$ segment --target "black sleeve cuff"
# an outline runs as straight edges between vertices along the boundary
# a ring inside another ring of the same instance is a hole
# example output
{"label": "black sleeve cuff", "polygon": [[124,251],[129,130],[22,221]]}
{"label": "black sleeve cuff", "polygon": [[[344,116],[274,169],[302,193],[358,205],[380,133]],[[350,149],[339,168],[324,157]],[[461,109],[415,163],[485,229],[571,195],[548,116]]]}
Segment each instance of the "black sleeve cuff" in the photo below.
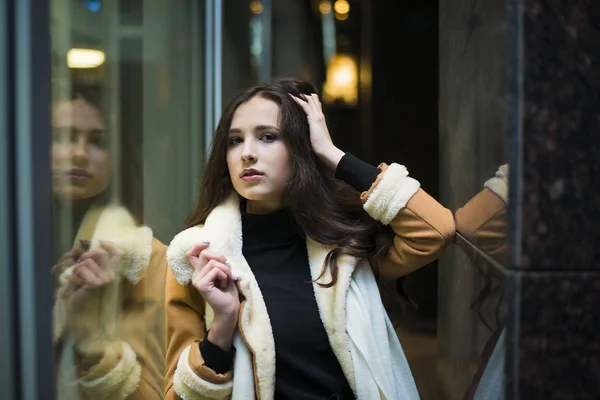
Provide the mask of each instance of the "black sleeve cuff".
{"label": "black sleeve cuff", "polygon": [[235,352],[235,348],[233,348],[229,351],[225,351],[205,338],[204,340],[200,342],[200,351],[205,363],[205,365],[213,370],[218,374],[223,374],[232,369]]}
{"label": "black sleeve cuff", "polygon": [[338,164],[335,173],[335,177],[345,182],[356,189],[357,191],[362,192],[369,190],[373,183],[376,181],[377,177],[381,172],[381,170],[361,160],[349,153],[345,153]]}

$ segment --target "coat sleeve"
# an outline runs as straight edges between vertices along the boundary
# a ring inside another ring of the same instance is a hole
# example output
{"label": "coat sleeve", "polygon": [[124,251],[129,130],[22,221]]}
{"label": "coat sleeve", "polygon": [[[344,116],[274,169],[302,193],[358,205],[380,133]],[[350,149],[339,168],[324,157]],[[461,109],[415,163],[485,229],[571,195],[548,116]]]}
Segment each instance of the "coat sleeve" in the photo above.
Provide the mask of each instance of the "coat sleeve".
{"label": "coat sleeve", "polygon": [[[459,233],[502,265],[506,265],[507,247],[507,241],[508,165],[503,165],[498,170],[496,175],[485,183],[483,190],[467,202],[463,207],[458,209],[455,214],[456,228]],[[461,240],[457,240],[457,244],[469,255],[473,250]],[[495,269],[490,269],[491,273],[496,273]],[[499,276],[504,279],[503,275]]]}
{"label": "coat sleeve", "polygon": [[447,244],[453,241],[455,234],[455,226],[452,213],[420,188],[419,182],[409,177],[406,168],[398,164],[380,164],[379,168],[381,172],[368,191],[362,192],[361,197],[365,211],[372,217],[385,225],[389,225],[395,234],[393,244],[384,260],[379,266],[380,278],[381,282],[385,282],[407,274],[436,259]]}
{"label": "coat sleeve", "polygon": [[225,399],[230,397],[233,385],[233,370],[220,375],[206,365],[200,351],[200,343],[206,336],[205,311],[205,304],[201,296],[190,284],[180,285],[175,278],[170,268],[167,272],[166,293],[166,316],[167,334],[166,375],[165,400],[182,399]]}

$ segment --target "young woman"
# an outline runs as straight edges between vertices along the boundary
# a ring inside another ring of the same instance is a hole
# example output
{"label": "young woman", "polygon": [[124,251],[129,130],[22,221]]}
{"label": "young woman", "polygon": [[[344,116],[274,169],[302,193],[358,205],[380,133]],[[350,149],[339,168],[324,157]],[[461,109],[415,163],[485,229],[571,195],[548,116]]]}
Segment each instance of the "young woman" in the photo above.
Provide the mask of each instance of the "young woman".
{"label": "young woman", "polygon": [[57,399],[159,399],[163,397],[164,361],[164,282],[166,271],[166,247],[154,238],[151,229],[138,224],[127,209],[111,199],[111,163],[103,117],[91,90],[75,90],[73,98],[55,103],[52,112],[53,139],[52,150],[53,183],[55,214],[55,251],[58,262],[53,269],[56,287],[56,302],[54,308],[54,328],[57,363]]}
{"label": "young woman", "polygon": [[452,214],[419,188],[419,182],[409,177],[405,168],[398,164],[371,166],[338,149],[330,138],[318,97],[311,85],[291,78],[274,83],[253,87],[239,94],[225,111],[217,129],[197,205],[186,224],[188,228],[174,238],[167,252],[167,361],[166,398],[201,399],[351,399],[417,399],[418,394],[402,349],[382,305],[376,280],[395,279],[432,261],[455,234]]}

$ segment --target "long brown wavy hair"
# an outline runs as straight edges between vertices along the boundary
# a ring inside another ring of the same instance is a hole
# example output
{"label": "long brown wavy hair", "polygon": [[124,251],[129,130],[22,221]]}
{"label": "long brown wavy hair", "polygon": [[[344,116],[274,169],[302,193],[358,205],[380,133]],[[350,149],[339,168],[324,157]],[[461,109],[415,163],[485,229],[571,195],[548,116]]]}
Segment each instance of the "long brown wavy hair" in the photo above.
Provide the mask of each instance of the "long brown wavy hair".
{"label": "long brown wavy hair", "polygon": [[339,257],[346,255],[369,260],[376,273],[378,263],[387,252],[392,242],[391,230],[373,219],[363,210],[358,193],[348,185],[336,179],[312,150],[309,127],[306,115],[300,106],[289,95],[301,97],[317,92],[311,84],[295,78],[285,78],[269,84],[257,85],[241,92],[227,107],[218,124],[199,189],[197,204],[185,223],[185,228],[203,224],[210,212],[225,200],[234,190],[230,177],[226,159],[229,130],[235,112],[240,105],[257,96],[275,102],[279,107],[279,124],[283,140],[289,151],[292,159],[292,172],[290,181],[286,188],[285,195],[299,232],[322,244],[336,246],[325,259],[320,278],[330,269],[332,281],[320,286],[331,287],[337,282]]}

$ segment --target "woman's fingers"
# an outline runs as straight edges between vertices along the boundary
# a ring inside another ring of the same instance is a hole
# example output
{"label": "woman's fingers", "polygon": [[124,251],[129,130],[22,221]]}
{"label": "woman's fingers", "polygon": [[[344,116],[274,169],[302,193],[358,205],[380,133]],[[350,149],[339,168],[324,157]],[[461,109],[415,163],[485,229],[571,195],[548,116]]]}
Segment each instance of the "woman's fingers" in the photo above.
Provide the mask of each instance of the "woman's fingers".
{"label": "woman's fingers", "polygon": [[97,275],[97,269],[92,267],[93,261],[89,260],[85,260],[76,266],[73,271],[73,275],[83,282],[83,283],[93,287],[101,286],[103,282],[102,278]]}
{"label": "woman's fingers", "polygon": [[309,98],[309,103],[313,112],[315,116],[318,116],[322,114],[322,108],[317,94],[312,94]]}
{"label": "woman's fingers", "polygon": [[106,266],[110,259],[110,254],[105,251],[101,249],[96,249],[98,250],[93,250],[83,253],[79,259],[79,264],[87,260],[92,260],[96,263],[101,266]]}
{"label": "woman's fingers", "polygon": [[214,269],[219,269],[225,274],[226,278],[233,280],[233,276],[229,267],[225,264],[220,262],[213,259],[208,262],[205,266],[197,271],[197,275],[199,279],[201,279]]}
{"label": "woman's fingers", "polygon": [[227,260],[222,254],[210,251],[211,250],[203,250],[199,255],[200,264],[203,265],[207,264],[209,261],[214,260],[221,263],[226,264]]}
{"label": "woman's fingers", "polygon": [[108,241],[99,241],[99,244],[102,250],[106,251],[111,259],[114,260],[118,259],[119,261],[125,254],[125,253],[120,247],[115,244]]}
{"label": "woman's fingers", "polygon": [[222,269],[212,264],[204,268],[202,272],[202,275],[199,273],[192,277],[192,281],[195,287],[203,294],[210,292],[211,289],[216,288],[222,291],[226,290],[228,281],[228,276],[226,272]]}
{"label": "woman's fingers", "polygon": [[194,245],[186,254],[187,258],[194,257],[198,257],[201,252],[209,247],[210,243],[208,241],[204,241],[204,242]]}
{"label": "woman's fingers", "polygon": [[290,94],[290,95],[295,102],[302,108],[307,115],[309,115],[311,112],[311,108],[308,102],[304,100]]}
{"label": "woman's fingers", "polygon": [[80,278],[75,273],[71,273],[73,274],[69,275],[68,280],[69,285],[73,288],[78,288],[84,284],[84,281]]}
{"label": "woman's fingers", "polygon": [[205,277],[205,280],[210,283],[211,283],[217,288],[223,291],[227,289],[228,277],[226,273],[222,269],[214,267]]}
{"label": "woman's fingers", "polygon": [[194,269],[192,279],[195,285],[200,291],[208,290],[209,283],[221,290],[227,290],[229,280],[234,280],[229,264],[225,256],[214,251],[208,250],[209,242],[204,242],[194,246],[191,250],[186,253],[187,258]]}
{"label": "woman's fingers", "polygon": [[90,287],[101,287],[106,285],[113,281],[115,277],[115,273],[114,268],[106,268],[97,264],[93,258],[88,258],[78,263],[73,270],[72,276],[75,278],[69,281],[78,286],[84,284]]}

